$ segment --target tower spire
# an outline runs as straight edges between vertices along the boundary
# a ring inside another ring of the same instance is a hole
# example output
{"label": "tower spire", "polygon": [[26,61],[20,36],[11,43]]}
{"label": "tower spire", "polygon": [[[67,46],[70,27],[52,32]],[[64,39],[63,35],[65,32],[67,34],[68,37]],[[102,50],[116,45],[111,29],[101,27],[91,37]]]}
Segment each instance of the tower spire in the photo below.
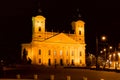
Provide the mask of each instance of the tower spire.
{"label": "tower spire", "polygon": [[37,13],[38,15],[42,15],[42,9],[41,11],[40,1],[38,1],[38,8]]}
{"label": "tower spire", "polygon": [[81,17],[80,11],[78,7],[77,9],[77,18],[80,19]]}
{"label": "tower spire", "polygon": [[39,7],[38,12],[38,14],[41,15],[42,13],[42,11]]}
{"label": "tower spire", "polygon": [[78,17],[79,18],[81,18],[81,14],[79,12]]}
{"label": "tower spire", "polygon": [[73,19],[74,21],[81,20],[81,16],[79,8],[78,7],[75,11],[75,13],[73,15]]}

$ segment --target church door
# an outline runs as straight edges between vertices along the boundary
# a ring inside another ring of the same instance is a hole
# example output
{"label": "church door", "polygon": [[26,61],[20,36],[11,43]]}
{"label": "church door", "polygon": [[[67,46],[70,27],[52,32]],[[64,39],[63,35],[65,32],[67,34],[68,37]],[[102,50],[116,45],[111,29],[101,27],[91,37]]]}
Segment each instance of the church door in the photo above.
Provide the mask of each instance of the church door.
{"label": "church door", "polygon": [[48,66],[52,65],[51,64],[51,59],[48,59]]}
{"label": "church door", "polygon": [[74,60],[72,58],[72,65],[74,65]]}
{"label": "church door", "polygon": [[63,66],[63,61],[64,60],[60,59],[60,65]]}

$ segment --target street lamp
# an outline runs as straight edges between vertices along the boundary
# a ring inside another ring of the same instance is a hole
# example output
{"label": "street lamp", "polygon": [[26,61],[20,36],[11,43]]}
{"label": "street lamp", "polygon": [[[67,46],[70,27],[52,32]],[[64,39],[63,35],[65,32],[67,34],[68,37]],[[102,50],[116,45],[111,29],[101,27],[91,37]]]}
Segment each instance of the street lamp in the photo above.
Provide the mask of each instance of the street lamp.
{"label": "street lamp", "polygon": [[112,54],[111,53],[111,50],[114,48],[111,46],[109,46],[108,51],[108,55]]}
{"label": "street lamp", "polygon": [[102,40],[105,41],[106,40],[106,36],[102,36]]}
{"label": "street lamp", "polygon": [[100,68],[99,67],[98,62],[98,37],[96,35],[96,69]]}
{"label": "street lamp", "polygon": [[112,46],[110,46],[109,48],[111,51],[112,47]]}
{"label": "street lamp", "polygon": [[[98,53],[98,37],[96,35],[96,69],[100,68],[99,67],[98,62],[99,51]],[[102,36],[101,38],[103,42],[104,41],[106,40],[106,36]]]}
{"label": "street lamp", "polygon": [[103,49],[103,50],[105,53],[105,62],[106,60],[106,48]]}
{"label": "street lamp", "polygon": [[100,53],[102,54],[103,52],[101,49]]}

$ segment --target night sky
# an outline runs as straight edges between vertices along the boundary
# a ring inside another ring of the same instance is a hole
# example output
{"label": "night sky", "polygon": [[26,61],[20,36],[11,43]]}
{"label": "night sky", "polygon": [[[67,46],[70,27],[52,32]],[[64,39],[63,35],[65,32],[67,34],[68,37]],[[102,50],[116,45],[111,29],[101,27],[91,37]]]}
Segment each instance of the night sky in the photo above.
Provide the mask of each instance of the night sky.
{"label": "night sky", "polygon": [[[96,34],[99,38],[102,35],[106,35],[107,37],[107,41],[111,44],[117,47],[117,45],[120,41],[120,16],[120,9],[119,2],[115,0],[114,1],[104,0],[98,0],[94,1],[90,0],[46,0],[3,0],[5,1],[0,1],[0,29],[0,57],[1,59],[6,57],[7,59],[14,60],[18,57],[20,56],[20,52],[21,48],[20,44],[23,43],[29,42],[31,41],[32,27],[32,16],[34,16],[38,14],[38,9],[39,9],[43,10],[41,14],[46,17],[46,25],[47,31],[51,31],[53,28],[53,31],[57,32],[59,31],[60,32],[64,31],[67,32],[71,31],[71,23],[76,17],[80,12],[81,18],[79,18],[86,22],[85,27],[86,34],[85,32],[86,40],[86,52],[95,53],[95,38]],[[79,13],[77,11],[78,7],[79,9]]]}

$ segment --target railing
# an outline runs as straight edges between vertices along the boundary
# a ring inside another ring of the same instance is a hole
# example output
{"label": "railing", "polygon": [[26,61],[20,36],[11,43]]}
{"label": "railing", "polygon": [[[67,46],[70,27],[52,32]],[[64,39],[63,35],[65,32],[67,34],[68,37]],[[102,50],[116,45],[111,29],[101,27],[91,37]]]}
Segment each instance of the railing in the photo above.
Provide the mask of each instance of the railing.
{"label": "railing", "polygon": [[[0,79],[1,80],[41,80],[39,79],[38,79],[38,75],[37,74],[33,75],[33,79],[21,79],[21,78],[20,74],[17,74],[16,77],[16,79]],[[54,75],[50,75],[50,79],[48,80],[55,80],[55,76]],[[66,80],[71,80],[71,76],[66,76]],[[83,77],[82,80],[88,80],[88,78],[87,77]],[[103,80],[105,79],[101,79],[99,80]]]}
{"label": "railing", "polygon": [[0,79],[1,80],[35,80],[33,79]]}

